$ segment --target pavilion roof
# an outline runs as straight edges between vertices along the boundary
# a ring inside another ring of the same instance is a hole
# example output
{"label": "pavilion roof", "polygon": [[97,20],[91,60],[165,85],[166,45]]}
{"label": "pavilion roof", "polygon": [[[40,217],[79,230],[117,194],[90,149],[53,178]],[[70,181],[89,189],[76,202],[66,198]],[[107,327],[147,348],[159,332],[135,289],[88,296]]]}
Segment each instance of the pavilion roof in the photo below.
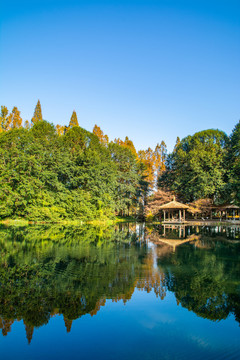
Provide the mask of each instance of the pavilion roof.
{"label": "pavilion roof", "polygon": [[233,209],[240,209],[240,207],[236,205],[232,204],[224,204],[222,205],[214,206],[211,208],[216,209],[222,210]]}
{"label": "pavilion roof", "polygon": [[174,200],[172,201],[167,203],[160,206],[159,209],[187,209],[190,207],[186,205],[181,203]]}
{"label": "pavilion roof", "polygon": [[225,208],[230,209],[240,209],[240,207],[236,205],[232,204],[230,205],[229,205]]}

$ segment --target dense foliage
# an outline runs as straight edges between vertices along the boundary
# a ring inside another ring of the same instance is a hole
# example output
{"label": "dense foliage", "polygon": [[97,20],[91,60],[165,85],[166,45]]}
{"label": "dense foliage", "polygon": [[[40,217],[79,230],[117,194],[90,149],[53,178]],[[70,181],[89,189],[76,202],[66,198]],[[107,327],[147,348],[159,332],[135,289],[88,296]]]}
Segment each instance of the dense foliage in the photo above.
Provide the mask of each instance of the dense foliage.
{"label": "dense foliage", "polygon": [[206,130],[187,137],[178,142],[172,153],[168,155],[166,163],[166,171],[161,174],[158,180],[158,186],[161,188],[168,188],[175,192],[183,201],[190,202],[205,198],[209,198],[216,202],[220,202],[239,200],[240,188],[239,178],[240,144],[240,133],[239,129],[240,125],[238,124],[229,139],[225,133],[219,130]]}
{"label": "dense foliage", "polygon": [[230,137],[230,140],[228,150],[228,155],[227,159],[229,171],[229,182],[228,189],[233,198],[235,198],[240,205],[240,120],[237,125],[235,127]]}
{"label": "dense foliage", "polygon": [[[166,144],[162,141],[153,149],[141,150],[137,152],[132,141],[126,136],[124,141],[118,138],[110,142],[99,126],[95,125],[92,133],[79,126],[77,115],[74,110],[67,126],[55,125],[43,120],[40,101],[38,101],[31,122],[25,121],[24,126],[18,107],[13,107],[11,114],[5,106],[1,106],[0,121],[0,219],[13,218],[24,218],[28,220],[55,221],[64,220],[87,220],[111,218],[117,214],[122,216],[133,215],[141,218],[145,215],[154,215],[155,210],[151,208],[159,206],[159,190],[162,194],[167,190],[168,198],[175,194],[180,201],[193,203],[200,199],[209,199],[214,203],[230,201],[240,202],[240,122],[236,125],[230,137],[220,130],[206,130],[180,140],[178,137],[172,153],[167,154]],[[151,207],[151,200],[155,205]],[[162,197],[160,202],[166,198]]]}
{"label": "dense foliage", "polygon": [[130,150],[117,144],[111,144],[107,148],[100,143],[98,137],[77,126],[70,127],[63,136],[58,136],[54,126],[43,120],[35,123],[29,130],[25,128],[17,128],[0,133],[0,218],[7,218],[25,217],[30,220],[86,219],[110,217],[117,212],[126,213],[137,200],[139,195],[141,175],[136,159]]}
{"label": "dense foliage", "polygon": [[1,106],[0,126],[0,219],[24,217],[28,220],[55,221],[64,219],[85,220],[112,218],[117,214],[122,216],[131,215],[144,216],[144,207],[149,191],[155,186],[157,175],[165,168],[166,146],[164,142],[156,146],[155,151],[151,150],[137,152],[131,140],[127,136],[123,142],[120,138],[110,142],[108,136],[103,134],[102,130],[96,124],[92,133],[85,130],[79,126],[76,111],[72,113],[68,126],[53,125],[43,120],[40,101],[38,101],[30,124],[27,120],[23,126],[19,111],[15,106],[10,114],[5,106]]}

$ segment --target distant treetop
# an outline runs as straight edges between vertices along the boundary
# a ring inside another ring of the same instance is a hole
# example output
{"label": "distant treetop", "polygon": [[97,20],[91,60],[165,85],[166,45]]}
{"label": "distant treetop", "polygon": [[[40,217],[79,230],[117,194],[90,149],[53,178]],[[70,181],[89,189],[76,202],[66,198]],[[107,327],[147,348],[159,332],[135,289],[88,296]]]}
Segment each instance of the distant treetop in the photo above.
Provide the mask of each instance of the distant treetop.
{"label": "distant treetop", "polygon": [[41,105],[39,100],[38,99],[37,105],[36,105],[33,117],[31,120],[33,124],[34,124],[39,121],[43,120],[42,115]]}
{"label": "distant treetop", "polygon": [[71,117],[69,124],[69,128],[71,128],[75,126],[79,126],[78,120],[77,117],[76,111],[74,110]]}

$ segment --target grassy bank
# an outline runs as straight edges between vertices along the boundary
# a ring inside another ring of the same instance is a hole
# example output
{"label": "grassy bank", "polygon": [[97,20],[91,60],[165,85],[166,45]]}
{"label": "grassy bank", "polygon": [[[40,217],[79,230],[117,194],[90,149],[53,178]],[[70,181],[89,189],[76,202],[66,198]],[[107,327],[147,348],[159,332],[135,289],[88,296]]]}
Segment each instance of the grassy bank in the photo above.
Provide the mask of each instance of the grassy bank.
{"label": "grassy bank", "polygon": [[0,224],[11,226],[26,226],[34,224],[38,225],[41,224],[53,224],[68,225],[77,226],[85,224],[89,224],[97,226],[100,225],[112,225],[117,223],[121,223],[136,222],[136,219],[132,217],[128,216],[129,217],[120,217],[118,216],[113,219],[98,219],[89,221],[75,220],[71,220],[49,221],[29,221],[25,219],[8,219],[0,220]]}

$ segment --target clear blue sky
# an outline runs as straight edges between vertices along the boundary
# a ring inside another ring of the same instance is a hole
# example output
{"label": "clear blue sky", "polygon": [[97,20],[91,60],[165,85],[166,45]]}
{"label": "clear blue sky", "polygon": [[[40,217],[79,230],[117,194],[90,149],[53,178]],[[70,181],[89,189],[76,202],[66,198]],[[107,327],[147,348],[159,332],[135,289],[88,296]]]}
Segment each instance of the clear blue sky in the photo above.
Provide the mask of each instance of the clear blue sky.
{"label": "clear blue sky", "polygon": [[137,149],[153,147],[163,139],[171,151],[177,136],[182,138],[197,131],[210,128],[219,128],[229,133],[240,118],[240,2],[231,0],[167,0],[159,1],[149,0],[107,1],[41,0],[21,1],[1,0],[0,17],[1,27],[0,80],[0,105],[6,105],[10,110],[17,105],[24,119],[31,119],[37,100],[40,99],[44,118],[55,124],[67,124],[74,108],[77,112],[80,125],[90,131],[97,123],[111,139],[128,137],[132,139]]}

